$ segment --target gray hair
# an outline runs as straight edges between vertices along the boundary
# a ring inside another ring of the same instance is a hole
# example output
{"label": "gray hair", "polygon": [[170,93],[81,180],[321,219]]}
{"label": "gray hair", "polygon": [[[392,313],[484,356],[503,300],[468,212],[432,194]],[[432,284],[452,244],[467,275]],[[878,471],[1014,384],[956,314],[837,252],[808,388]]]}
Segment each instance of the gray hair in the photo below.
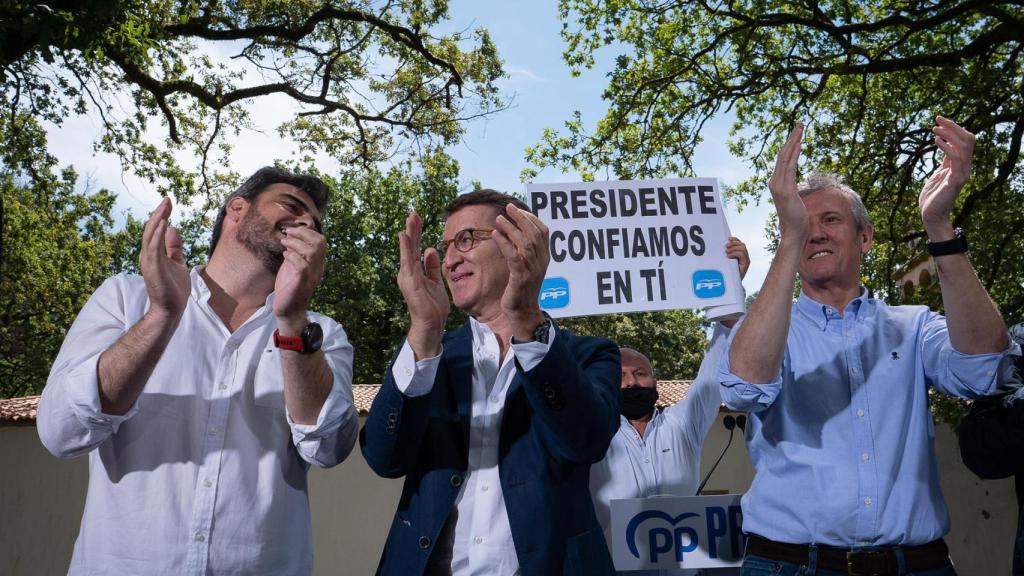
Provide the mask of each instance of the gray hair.
{"label": "gray hair", "polygon": [[851,210],[859,233],[872,224],[869,215],[859,194],[847,185],[843,177],[837,174],[822,172],[813,172],[797,185],[799,196],[804,197],[826,189],[836,189],[850,201]]}

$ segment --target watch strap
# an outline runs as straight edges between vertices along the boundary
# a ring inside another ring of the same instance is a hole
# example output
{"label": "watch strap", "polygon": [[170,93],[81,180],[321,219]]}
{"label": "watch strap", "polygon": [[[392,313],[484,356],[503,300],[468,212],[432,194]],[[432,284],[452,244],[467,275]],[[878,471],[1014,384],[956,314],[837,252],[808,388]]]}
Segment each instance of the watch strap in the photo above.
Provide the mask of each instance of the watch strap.
{"label": "watch strap", "polygon": [[285,336],[280,334],[279,330],[275,329],[273,336],[274,345],[278,348],[288,350],[302,352],[305,348],[304,341],[301,336]]}
{"label": "watch strap", "polygon": [[965,235],[964,230],[958,227],[954,231],[954,238],[948,240],[936,242],[929,240],[926,243],[926,249],[931,256],[935,257],[968,252],[968,246]]}

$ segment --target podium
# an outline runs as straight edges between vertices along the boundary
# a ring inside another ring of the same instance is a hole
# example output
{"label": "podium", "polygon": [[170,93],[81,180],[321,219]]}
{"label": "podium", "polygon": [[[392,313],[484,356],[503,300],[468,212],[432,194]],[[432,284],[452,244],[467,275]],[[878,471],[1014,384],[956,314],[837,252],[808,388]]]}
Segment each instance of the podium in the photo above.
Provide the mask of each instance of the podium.
{"label": "podium", "polygon": [[622,571],[628,570],[714,568],[731,568],[740,566],[745,545],[740,504],[741,494],[686,497],[670,496],[656,496],[647,498],[615,500],[610,502],[611,520],[612,554],[616,569]]}

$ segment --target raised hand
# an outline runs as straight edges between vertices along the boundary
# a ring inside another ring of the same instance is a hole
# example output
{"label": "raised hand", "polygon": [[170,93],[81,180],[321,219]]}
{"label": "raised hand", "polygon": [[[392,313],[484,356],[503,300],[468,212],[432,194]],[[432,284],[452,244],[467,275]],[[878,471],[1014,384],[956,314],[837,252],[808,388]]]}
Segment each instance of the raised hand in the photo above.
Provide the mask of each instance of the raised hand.
{"label": "raised hand", "polygon": [[150,312],[160,315],[162,319],[175,322],[179,319],[185,308],[191,288],[191,279],[183,256],[181,239],[177,230],[169,225],[169,219],[172,209],[170,198],[165,197],[156,208],[144,227],[140,253],[140,268],[150,302]]}
{"label": "raised hand", "polygon": [[309,303],[322,278],[325,266],[326,242],[324,236],[312,228],[305,226],[292,226],[284,228],[285,236],[281,242],[285,249],[283,253],[283,261],[277,273],[274,291],[273,313],[281,320],[290,319],[297,326],[307,323],[306,314]]}
{"label": "raised hand", "polygon": [[744,278],[750,264],[750,259],[747,247],[739,238],[731,236],[728,240],[726,246],[726,253],[727,257],[737,260],[741,279]]}
{"label": "raised hand", "polygon": [[942,164],[932,175],[925,184],[919,196],[919,204],[923,222],[926,228],[949,228],[950,234],[945,238],[936,238],[943,241],[952,237],[949,218],[957,196],[969,178],[971,170],[975,136],[949,119],[938,116],[933,130],[935,143],[944,153]]}
{"label": "raised hand", "polygon": [[802,246],[803,240],[806,236],[808,228],[808,220],[805,207],[797,189],[797,169],[804,127],[803,123],[797,123],[792,130],[778,155],[774,172],[768,183],[779,219],[780,231],[783,238],[791,238]]}
{"label": "raised hand", "polygon": [[399,234],[400,266],[397,281],[410,315],[410,328],[407,340],[418,359],[436,356],[440,351],[441,335],[451,309],[451,304],[443,282],[440,266],[440,258],[435,248],[427,248],[421,259],[422,220],[418,214],[412,213],[407,217],[405,230]]}
{"label": "raised hand", "polygon": [[531,338],[533,330],[544,320],[538,301],[540,287],[543,282],[549,261],[548,239],[549,233],[547,226],[531,213],[509,203],[504,213],[497,217],[493,236],[509,268],[509,280],[501,299],[501,307],[509,322],[517,339],[525,340]]}

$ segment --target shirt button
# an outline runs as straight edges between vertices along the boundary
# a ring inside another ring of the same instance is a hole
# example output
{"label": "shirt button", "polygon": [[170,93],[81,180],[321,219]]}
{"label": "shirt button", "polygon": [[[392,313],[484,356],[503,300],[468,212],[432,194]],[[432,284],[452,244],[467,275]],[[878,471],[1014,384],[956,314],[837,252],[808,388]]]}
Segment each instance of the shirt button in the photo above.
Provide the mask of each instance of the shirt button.
{"label": "shirt button", "polygon": [[861,457],[862,457],[862,460],[867,461],[870,459],[870,455],[867,453],[863,453]]}
{"label": "shirt button", "polygon": [[483,542],[483,538],[478,536],[474,538],[474,543],[476,544],[480,544]]}
{"label": "shirt button", "polygon": [[219,429],[217,428],[211,428],[209,431],[209,435],[211,436],[215,436],[219,433]]}
{"label": "shirt button", "polygon": [[854,374],[858,374],[858,368],[855,367],[850,371]]}
{"label": "shirt button", "polygon": [[222,383],[219,384],[218,389],[224,391],[222,390],[227,390],[228,387],[227,384],[226,384],[222,382]]}
{"label": "shirt button", "polygon": [[863,417],[865,413],[863,409],[858,409],[856,413],[858,417]]}
{"label": "shirt button", "polygon": [[203,482],[204,487],[210,488],[213,484],[211,480],[207,479],[206,478]]}
{"label": "shirt button", "polygon": [[430,547],[431,541],[429,537],[423,536],[419,539],[418,543],[421,549],[425,549]]}
{"label": "shirt button", "polygon": [[411,376],[412,374],[412,370],[408,368],[406,368],[404,372],[406,376]]}
{"label": "shirt button", "polygon": [[645,463],[649,463],[650,462],[649,458],[645,458],[644,461]]}
{"label": "shirt button", "polygon": [[872,499],[869,497],[865,497],[863,501],[866,506],[870,506],[872,503]]}
{"label": "shirt button", "polygon": [[483,492],[487,492],[489,489],[489,485],[485,484],[484,484],[481,489]]}
{"label": "shirt button", "polygon": [[204,542],[205,540],[205,536],[203,533],[199,532],[195,534],[195,540],[199,542]]}

